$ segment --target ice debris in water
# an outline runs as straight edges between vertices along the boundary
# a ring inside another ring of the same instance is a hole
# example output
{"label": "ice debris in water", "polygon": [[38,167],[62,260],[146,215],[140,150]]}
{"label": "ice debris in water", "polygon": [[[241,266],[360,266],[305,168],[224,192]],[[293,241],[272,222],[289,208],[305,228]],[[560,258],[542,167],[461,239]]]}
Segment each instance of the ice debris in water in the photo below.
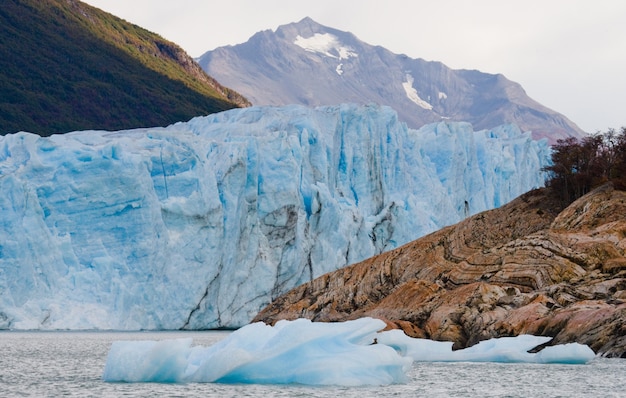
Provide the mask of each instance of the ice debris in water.
{"label": "ice debris in water", "polygon": [[225,339],[209,347],[192,346],[192,339],[182,339],[158,341],[117,341],[111,345],[102,379],[111,382],[197,382],[332,385],[352,386],[367,385],[382,385],[405,382],[412,361],[473,361],[584,364],[596,357],[589,347],[575,343],[548,347],[537,353],[528,353],[530,349],[547,342],[551,338],[525,335],[488,340],[466,349],[452,351],[452,343],[409,338],[400,330],[378,332],[386,326],[383,321],[369,317],[356,320],[333,323],[314,323],[308,320],[280,321],[273,327],[258,322],[240,328]]}

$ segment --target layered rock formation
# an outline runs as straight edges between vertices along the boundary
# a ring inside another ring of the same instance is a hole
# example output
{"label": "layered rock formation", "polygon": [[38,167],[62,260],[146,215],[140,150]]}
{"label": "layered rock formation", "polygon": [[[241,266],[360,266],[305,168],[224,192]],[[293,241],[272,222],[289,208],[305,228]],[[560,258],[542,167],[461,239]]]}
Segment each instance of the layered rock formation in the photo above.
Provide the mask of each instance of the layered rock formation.
{"label": "layered rock formation", "polygon": [[399,248],[346,268],[324,275],[281,296],[254,319],[272,323],[280,319],[309,318],[316,321],[337,321],[367,316],[382,318],[392,328],[401,328],[410,336],[455,342],[455,348],[462,348],[488,338],[524,334],[553,336],[552,344],[577,342],[589,345],[597,354],[626,358],[626,193],[607,185],[581,198],[559,213],[543,189],[531,191],[503,207],[478,214]]}

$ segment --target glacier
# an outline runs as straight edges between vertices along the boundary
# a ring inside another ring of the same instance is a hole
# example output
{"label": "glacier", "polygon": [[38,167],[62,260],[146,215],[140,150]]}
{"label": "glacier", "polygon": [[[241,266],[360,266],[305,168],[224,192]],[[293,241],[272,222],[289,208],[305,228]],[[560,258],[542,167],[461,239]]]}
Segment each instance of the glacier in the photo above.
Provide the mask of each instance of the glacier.
{"label": "glacier", "polygon": [[511,124],[489,130],[473,131],[471,124],[443,122],[409,130],[389,107],[345,105],[314,108],[299,106],[242,108],[162,127],[119,131],[81,131],[44,138],[25,132],[0,137],[0,329],[194,329],[235,328],[246,324],[267,304],[290,289],[320,275],[396,247],[476,213],[499,206],[545,182],[541,169],[548,164],[550,151],[546,140],[537,141]]}
{"label": "glacier", "polygon": [[399,330],[379,332],[387,326],[381,319],[361,318],[355,320],[333,323],[314,323],[307,319],[277,322],[275,326],[258,323],[249,324],[230,334],[224,339],[209,347],[192,346],[192,338],[155,341],[116,341],[111,345],[103,373],[103,380],[110,382],[200,382],[278,384],[335,385],[346,386],[381,385],[407,382],[407,372],[414,361],[534,363],[586,364],[595,358],[595,354],[588,346],[575,343],[547,347],[535,354],[527,351],[550,341],[550,337],[524,335],[486,340],[466,349],[452,351],[452,343],[410,338]]}

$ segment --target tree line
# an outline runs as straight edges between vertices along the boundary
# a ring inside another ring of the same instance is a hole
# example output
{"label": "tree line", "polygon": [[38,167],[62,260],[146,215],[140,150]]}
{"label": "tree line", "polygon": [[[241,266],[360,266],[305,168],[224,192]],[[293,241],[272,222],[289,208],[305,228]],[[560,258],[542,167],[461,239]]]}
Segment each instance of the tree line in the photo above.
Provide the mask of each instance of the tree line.
{"label": "tree line", "polygon": [[626,190],[626,127],[622,127],[619,131],[611,129],[605,132],[601,132],[579,139],[572,137],[558,140],[552,148],[552,164],[542,169],[549,174],[545,185],[553,195],[566,205],[589,192],[598,186],[611,181],[616,189]]}

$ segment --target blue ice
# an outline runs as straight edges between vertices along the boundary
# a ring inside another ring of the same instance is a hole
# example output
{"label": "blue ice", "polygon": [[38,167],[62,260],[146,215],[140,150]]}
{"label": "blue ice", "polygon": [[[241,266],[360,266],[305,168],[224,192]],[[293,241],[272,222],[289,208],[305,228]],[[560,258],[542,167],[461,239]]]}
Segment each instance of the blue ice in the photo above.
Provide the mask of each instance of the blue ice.
{"label": "blue ice", "polygon": [[369,317],[355,320],[333,323],[315,323],[308,320],[280,321],[274,326],[256,323],[242,327],[223,340],[209,347],[192,346],[192,339],[183,339],[156,341],[117,341],[111,345],[102,379],[111,382],[198,382],[358,386],[367,385],[386,385],[407,382],[407,373],[414,361],[432,361],[507,362],[585,364],[596,356],[588,346],[575,343],[548,347],[537,353],[528,353],[530,349],[547,342],[551,338],[525,335],[488,340],[467,349],[452,351],[452,343],[409,338],[399,330],[379,332],[386,327],[383,321]]}
{"label": "blue ice", "polygon": [[476,213],[493,208],[545,183],[541,169],[549,163],[548,141],[536,141],[513,125],[475,132],[469,123],[441,122],[410,130],[389,107],[344,104],[330,107],[310,108],[300,106],[240,108],[169,126],[121,131],[81,131],[45,137],[23,132],[0,137],[0,329],[39,329],[162,330],[242,327],[273,299],[306,281],[396,247]]}

